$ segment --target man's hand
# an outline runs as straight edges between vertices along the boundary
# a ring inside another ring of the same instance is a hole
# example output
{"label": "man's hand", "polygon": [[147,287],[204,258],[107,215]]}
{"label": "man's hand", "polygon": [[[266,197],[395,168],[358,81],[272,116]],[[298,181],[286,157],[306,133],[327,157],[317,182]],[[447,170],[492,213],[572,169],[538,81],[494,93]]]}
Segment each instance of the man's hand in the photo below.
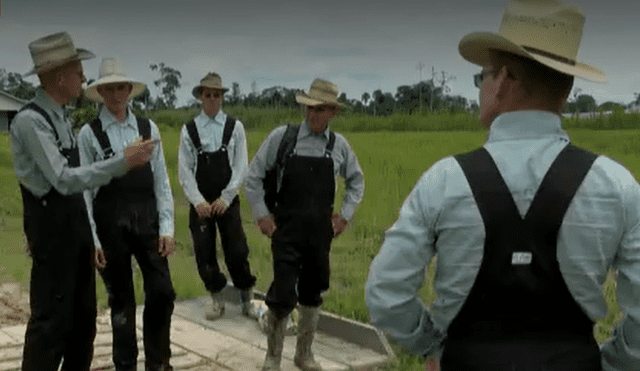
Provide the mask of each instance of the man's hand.
{"label": "man's hand", "polygon": [[159,239],[158,248],[159,254],[163,257],[169,256],[170,255],[174,252],[175,248],[175,239],[172,237],[165,236],[161,236]]}
{"label": "man's hand", "polygon": [[155,140],[144,140],[138,139],[129,146],[125,148],[124,152],[127,165],[129,170],[141,167],[145,165],[149,160],[153,150],[155,148],[156,142]]}
{"label": "man's hand", "polygon": [[276,229],[276,226],[274,220],[272,216],[266,216],[268,217],[259,218],[257,222],[261,232],[265,235],[271,238]]}
{"label": "man's hand", "polygon": [[106,266],[107,262],[105,257],[104,252],[101,248],[96,247],[95,252],[95,262],[96,266],[99,270],[103,270]]}
{"label": "man's hand", "polygon": [[438,358],[432,355],[426,357],[425,367],[425,371],[440,371],[439,360]]}
{"label": "man's hand", "polygon": [[202,202],[195,207],[195,210],[198,215],[199,219],[203,220],[210,217],[212,213],[212,208],[210,204],[206,202]]}
{"label": "man's hand", "polygon": [[335,237],[342,233],[346,228],[348,224],[348,221],[343,217],[339,214],[334,213],[331,219],[333,228],[334,236]]}
{"label": "man's hand", "polygon": [[220,197],[214,201],[211,205],[211,214],[212,216],[217,215],[221,215],[225,213],[229,205],[227,205],[225,201]]}

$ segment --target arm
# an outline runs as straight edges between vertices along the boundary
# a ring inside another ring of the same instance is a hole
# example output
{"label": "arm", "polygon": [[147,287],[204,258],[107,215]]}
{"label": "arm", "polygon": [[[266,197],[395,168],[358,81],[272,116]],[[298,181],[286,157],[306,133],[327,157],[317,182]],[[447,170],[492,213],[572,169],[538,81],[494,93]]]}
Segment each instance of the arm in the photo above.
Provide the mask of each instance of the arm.
{"label": "arm", "polygon": [[[174,203],[165,161],[162,143],[159,141],[152,153],[150,162],[152,167],[154,179],[154,190],[156,198],[159,217],[159,231],[160,237],[164,237],[173,238],[174,234]],[[160,140],[160,134],[156,125],[151,120],[152,135],[152,139]]]}
{"label": "arm", "polygon": [[346,140],[343,137],[344,146],[342,153],[344,160],[340,168],[340,174],[345,180],[345,185],[346,191],[343,200],[341,211],[342,217],[348,221],[352,219],[356,208],[362,200],[364,191],[364,184],[363,173],[356,156]]}
{"label": "arm", "polygon": [[617,269],[617,294],[618,304],[621,310],[625,315],[615,330],[610,340],[602,346],[602,369],[606,371],[618,371],[636,369],[640,363],[640,231],[640,187],[634,179],[630,179],[631,185],[624,188],[622,203],[625,207],[625,216],[626,228],[613,266]]}
{"label": "arm", "polygon": [[96,162],[90,165],[73,168],[69,167],[67,160],[60,153],[52,129],[44,119],[33,117],[25,113],[21,114],[11,128],[27,150],[31,161],[35,162],[43,177],[59,192],[65,195],[79,193],[86,189],[93,188],[108,184],[113,177],[121,176],[125,174],[128,168],[124,154],[119,154],[108,160]]}
{"label": "arm", "polygon": [[[80,161],[81,166],[88,166],[96,162],[97,154],[93,145],[91,136],[93,136],[91,129],[88,124],[85,124],[80,131],[78,137],[78,142]],[[89,222],[90,224],[94,242],[96,249],[101,249],[101,244],[97,235],[96,224],[93,215],[93,202],[98,188],[87,189],[82,193],[85,200]]]}
{"label": "arm", "polygon": [[182,127],[180,138],[180,144],[178,156],[178,165],[179,181],[182,187],[184,193],[190,203],[195,206],[207,202],[199,190],[195,176],[197,155],[196,151],[187,132],[186,125]]}
{"label": "arm", "polygon": [[445,184],[443,177],[430,179],[428,171],[420,180],[404,202],[398,220],[387,232],[382,247],[372,263],[366,285],[366,303],[370,313],[371,322],[406,349],[417,355],[431,354],[439,356],[442,342],[444,336],[434,327],[431,315],[419,297],[418,292],[424,281],[426,267],[435,253],[435,224],[439,211],[442,207]]}
{"label": "arm", "polygon": [[233,150],[229,153],[232,172],[231,178],[226,188],[222,192],[221,197],[228,207],[238,193],[243,182],[248,168],[248,160],[245,131],[242,124],[236,120],[236,124],[233,135],[235,143]]}

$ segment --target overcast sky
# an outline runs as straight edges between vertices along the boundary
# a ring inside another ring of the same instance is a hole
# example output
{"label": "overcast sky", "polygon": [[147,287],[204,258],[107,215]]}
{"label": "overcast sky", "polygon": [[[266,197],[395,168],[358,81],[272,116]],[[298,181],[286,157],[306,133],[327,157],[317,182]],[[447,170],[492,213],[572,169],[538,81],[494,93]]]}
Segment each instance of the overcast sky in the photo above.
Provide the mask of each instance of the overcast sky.
{"label": "overcast sky", "polygon": [[[40,37],[64,30],[72,36],[75,46],[93,51],[98,57],[84,62],[85,76],[96,79],[101,58],[111,56],[121,57],[129,76],[147,83],[154,97],[157,92],[152,82],[160,75],[150,70],[149,64],[162,62],[180,71],[182,76],[178,105],[186,104],[191,97],[190,91],[208,71],[221,74],[225,87],[237,81],[243,94],[250,93],[253,80],[259,90],[276,85],[307,90],[314,77],[321,77],[337,83],[350,100],[379,89],[395,94],[397,86],[416,84],[421,76],[416,66],[423,62],[422,80],[431,78],[432,66],[436,72],[444,71],[456,79],[450,82],[451,94],[477,100],[477,89],[473,88],[472,75],[480,69],[464,60],[458,54],[458,43],[464,35],[477,31],[497,32],[507,0],[393,0],[383,1],[316,0],[311,4],[302,1],[270,0],[215,0],[211,1],[175,0],[58,0],[54,1],[6,0],[1,2],[0,29],[0,67],[10,72],[26,72],[33,67],[27,44]],[[595,97],[599,104],[609,100],[626,104],[634,99],[633,92],[640,92],[640,2],[627,0],[577,1],[587,17],[578,61],[602,68],[611,80],[606,84],[597,84],[578,79],[574,86]],[[37,78],[31,77],[27,80],[37,85]]]}

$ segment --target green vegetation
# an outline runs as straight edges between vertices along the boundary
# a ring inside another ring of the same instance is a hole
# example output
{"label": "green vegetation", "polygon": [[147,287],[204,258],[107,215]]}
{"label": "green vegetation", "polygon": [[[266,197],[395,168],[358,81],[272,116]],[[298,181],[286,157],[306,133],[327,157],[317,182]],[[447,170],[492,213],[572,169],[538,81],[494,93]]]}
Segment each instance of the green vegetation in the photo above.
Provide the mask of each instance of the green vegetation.
{"label": "green vegetation", "polygon": [[[383,119],[375,117],[354,115],[346,113],[333,124],[333,129],[344,133],[358,157],[365,174],[366,187],[364,199],[347,231],[335,240],[332,246],[331,262],[332,266],[331,286],[322,309],[364,322],[370,320],[364,301],[364,286],[370,263],[379,250],[386,229],[396,220],[400,206],[422,173],[440,158],[481,146],[486,138],[486,132],[479,130],[477,119],[469,117],[459,119],[451,115],[425,117],[396,115]],[[177,170],[177,157],[180,126],[196,114],[196,110],[155,111],[150,115],[161,127],[165,155],[175,201],[177,251],[170,259],[172,277],[179,300],[207,294],[197,273],[188,226],[188,205],[178,181]],[[0,175],[4,181],[0,185],[0,253],[3,257],[0,266],[0,277],[8,276],[28,287],[30,260],[24,253],[22,230],[20,191],[12,169],[8,146],[8,135],[4,132],[0,137]],[[622,163],[635,174],[640,174],[640,130],[608,131],[579,130],[574,128],[590,128],[596,125],[595,120],[603,120],[600,125],[620,119],[625,128],[638,127],[638,115],[624,115],[585,121],[566,121],[575,144],[609,156]],[[249,244],[251,265],[258,278],[256,289],[266,291],[272,279],[270,240],[261,234],[253,221],[251,211],[242,191],[241,196],[242,215]],[[239,116],[251,130],[247,131],[249,158],[253,157],[268,130],[281,123],[300,121],[299,112],[271,110],[266,119],[256,112],[228,109],[229,113]],[[598,341],[605,341],[622,315],[618,309],[615,297],[615,276],[611,272],[604,289],[609,307],[609,315],[599,322],[594,330]],[[411,356],[398,350],[399,358],[393,369],[420,370],[424,368],[420,358]],[[431,268],[420,294],[427,304],[432,303],[436,296],[430,286],[434,273]],[[108,307],[102,281],[98,279],[98,302],[101,309]],[[136,271],[136,289],[138,302],[143,303],[142,279]],[[459,131],[443,131],[446,125],[456,127]],[[473,131],[461,131],[473,125]],[[362,132],[368,126],[372,132]],[[437,131],[423,132],[430,128]]]}

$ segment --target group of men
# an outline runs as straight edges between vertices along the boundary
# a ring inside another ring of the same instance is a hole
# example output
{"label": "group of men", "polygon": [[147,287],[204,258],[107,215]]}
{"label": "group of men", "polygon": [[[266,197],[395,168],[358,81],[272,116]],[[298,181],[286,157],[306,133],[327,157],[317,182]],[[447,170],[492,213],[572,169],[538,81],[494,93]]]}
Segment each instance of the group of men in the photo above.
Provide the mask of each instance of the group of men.
{"label": "group of men", "polygon": [[[96,328],[95,266],[107,287],[113,333],[113,361],[117,371],[137,369],[136,308],[131,259],[135,256],[144,281],[145,303],[142,322],[146,370],[171,370],[170,329],[175,297],[167,257],[174,252],[174,204],[158,128],[152,120],[134,115],[128,102],[145,91],[145,83],[127,77],[119,58],[103,58],[97,80],[84,89],[84,97],[102,105],[96,119],[82,126],[76,138],[65,111],[65,105],[82,94],[85,78],[80,60],[95,57],[90,51],[75,48],[69,34],[62,32],[38,39],[28,45],[41,83],[35,98],[17,114],[9,130],[12,155],[23,198],[25,235],[33,262],[30,288],[31,314],[26,331],[22,370],[57,370],[61,362],[63,370],[89,370]],[[239,190],[246,178],[246,189],[261,231],[272,239],[274,279],[267,296],[269,350],[262,369],[279,370],[286,319],[297,303],[301,303],[295,364],[305,370],[320,370],[311,350],[323,293],[329,286],[329,253],[331,240],[345,229],[363,195],[363,175],[354,153],[343,136],[330,131],[327,126],[339,111],[337,85],[316,78],[307,94],[300,92],[296,98],[305,109],[305,121],[277,129],[267,138],[249,168],[245,132],[242,123],[221,110],[225,88],[218,73],[208,73],[191,92],[202,104],[202,112],[182,128],[178,158],[180,183],[190,204],[189,222],[199,274],[213,300],[206,319],[215,320],[224,314],[225,307],[221,292],[228,282],[216,259],[216,234],[218,229],[227,267],[234,286],[241,291],[243,315],[258,318],[251,301],[255,279],[248,261],[249,250],[240,217]],[[339,175],[346,179],[346,193],[341,214],[333,213],[335,178]],[[290,150],[284,158],[278,158],[278,147],[286,145]]]}
{"label": "group of men", "polygon": [[[398,221],[387,231],[383,245],[371,265],[365,297],[373,323],[411,352],[425,356],[426,370],[640,370],[640,185],[621,164],[572,145],[562,128],[560,113],[577,76],[595,82],[607,81],[602,70],[577,61],[585,17],[577,6],[554,0],[510,0],[498,33],[481,32],[464,36],[458,47],[463,58],[483,68],[473,79],[480,92],[480,121],[490,134],[482,149],[440,160],[422,175],[402,206]],[[76,141],[63,106],[79,95],[85,79],[80,61],[94,54],[74,47],[66,32],[35,40],[29,47],[41,85],[34,99],[15,118],[10,130],[12,154],[24,201],[24,228],[33,262],[30,294],[32,311],[25,337],[23,370],[56,370],[63,358],[63,370],[87,370],[91,362],[96,317],[94,264],[98,267],[108,290],[114,334],[114,362],[118,371],[136,368],[135,307],[131,277],[131,255],[136,257],[145,281],[144,341],[147,370],[170,370],[169,329],[174,297],[166,256],[173,252],[173,202],[157,126],[150,120],[134,116],[126,102],[144,90],[144,84],[126,77],[118,59],[104,58],[98,80],[85,89],[86,97],[104,104],[96,120],[83,126]],[[321,370],[310,351],[324,291],[329,287],[329,255],[331,240],[345,229],[364,193],[363,175],[355,155],[345,138],[327,128],[340,109],[336,84],[316,78],[307,92],[296,95],[306,117],[300,125],[280,126],[269,134],[249,166],[243,125],[220,110],[225,89],[219,75],[210,72],[191,93],[202,102],[202,112],[182,128],[179,155],[179,180],[191,205],[189,221],[199,273],[212,297],[211,320],[225,313],[220,291],[228,283],[215,258],[216,226],[220,233],[227,266],[234,284],[242,293],[244,315],[254,316],[250,300],[255,279],[249,267],[246,239],[240,222],[238,192],[243,182],[260,231],[271,238],[274,276],[266,297],[268,350],[262,370],[280,370],[286,318],[298,302],[301,308],[294,364],[304,370]],[[617,269],[618,302],[625,315],[608,342],[599,347],[593,336],[593,322],[607,314],[601,287],[610,268]],[[435,302],[428,310],[418,296],[428,262],[436,255]],[[337,175],[345,178],[346,192],[340,213],[333,213]]]}

